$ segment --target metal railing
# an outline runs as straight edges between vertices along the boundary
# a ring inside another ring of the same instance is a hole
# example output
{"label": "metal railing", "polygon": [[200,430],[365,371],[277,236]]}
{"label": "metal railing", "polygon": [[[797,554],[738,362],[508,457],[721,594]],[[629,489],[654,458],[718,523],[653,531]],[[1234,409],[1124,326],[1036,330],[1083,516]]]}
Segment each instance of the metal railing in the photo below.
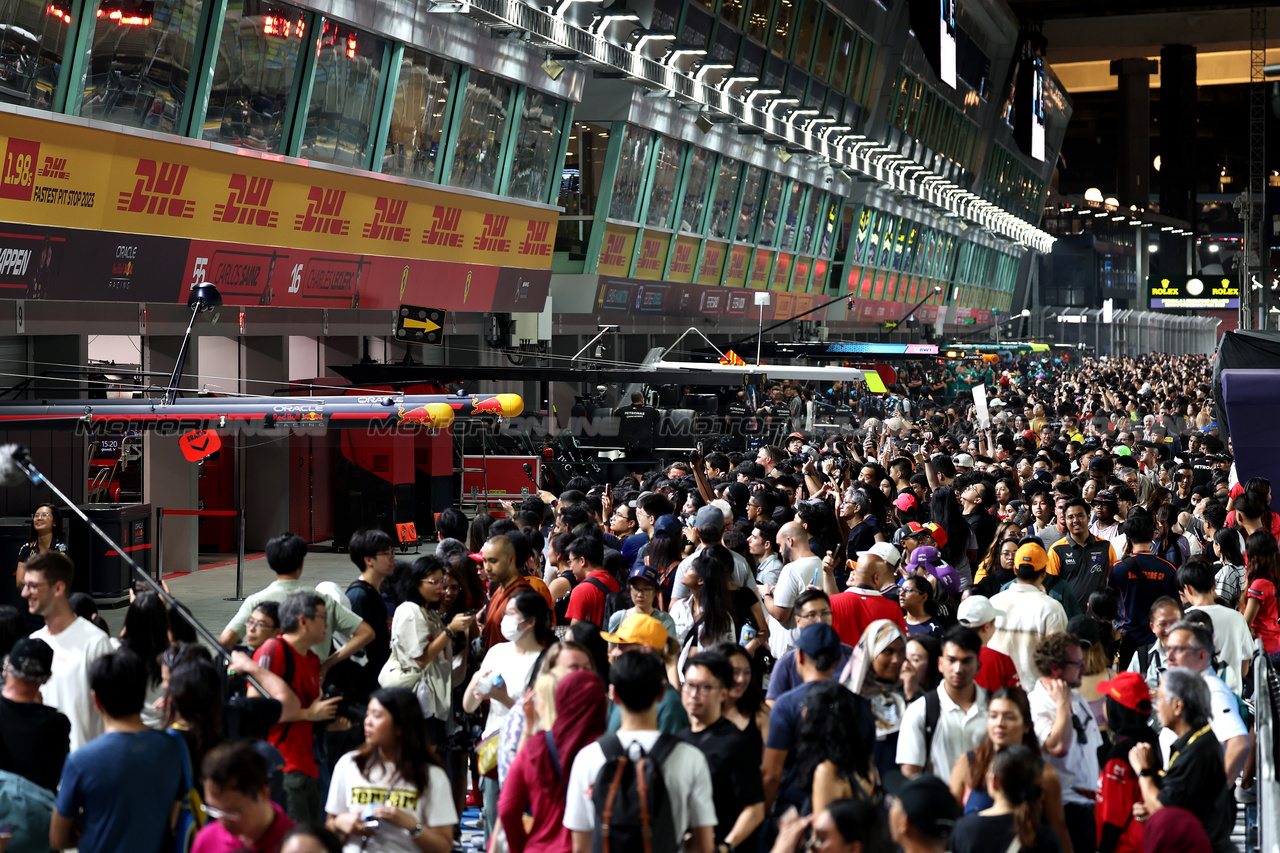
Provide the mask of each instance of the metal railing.
{"label": "metal railing", "polygon": [[1254,692],[1256,745],[1257,755],[1254,788],[1257,799],[1258,831],[1258,850],[1262,853],[1280,853],[1280,822],[1276,818],[1280,813],[1280,781],[1277,777],[1277,769],[1280,765],[1280,755],[1277,751],[1279,745],[1274,728],[1280,706],[1280,683],[1260,640],[1255,640]]}

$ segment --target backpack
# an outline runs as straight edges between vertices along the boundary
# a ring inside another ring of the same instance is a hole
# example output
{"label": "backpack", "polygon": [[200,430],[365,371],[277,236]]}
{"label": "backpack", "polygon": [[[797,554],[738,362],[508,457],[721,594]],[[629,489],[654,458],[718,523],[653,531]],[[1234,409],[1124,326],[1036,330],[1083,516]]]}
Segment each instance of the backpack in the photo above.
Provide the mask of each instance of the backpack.
{"label": "backpack", "polygon": [[597,588],[604,596],[604,600],[601,606],[601,618],[597,626],[603,630],[607,628],[611,615],[619,610],[625,610],[632,606],[629,590],[624,586],[616,593],[607,586],[604,582],[597,578],[587,577],[584,582],[588,583]]}
{"label": "backpack", "polygon": [[55,805],[54,793],[15,773],[0,770],[0,824],[11,824],[15,827],[6,849],[12,853],[46,853],[49,849],[49,828]]}
{"label": "backpack", "polygon": [[197,788],[186,743],[180,731],[167,728],[166,733],[178,741],[182,762],[182,784],[185,792],[180,800],[176,823],[173,830],[173,853],[187,853],[191,850],[197,833],[208,821],[200,792]]}
{"label": "backpack", "polygon": [[934,737],[940,717],[941,711],[940,698],[936,689],[926,693],[923,698],[925,705],[924,738],[926,751],[923,772],[927,774],[931,772],[931,756]]}
{"label": "backpack", "polygon": [[681,839],[677,837],[661,771],[662,764],[679,742],[673,737],[662,733],[648,754],[637,742],[625,749],[615,733],[601,738],[598,742],[606,759],[593,784],[592,801],[595,813],[592,848],[593,853],[666,853],[679,849]]}

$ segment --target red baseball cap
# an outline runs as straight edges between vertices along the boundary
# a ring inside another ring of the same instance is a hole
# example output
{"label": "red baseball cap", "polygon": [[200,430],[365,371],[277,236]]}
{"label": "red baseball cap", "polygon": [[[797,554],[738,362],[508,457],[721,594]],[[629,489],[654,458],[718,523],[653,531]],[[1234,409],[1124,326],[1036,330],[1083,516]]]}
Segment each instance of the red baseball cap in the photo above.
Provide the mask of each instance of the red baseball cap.
{"label": "red baseball cap", "polygon": [[908,492],[903,492],[896,497],[893,503],[895,507],[904,512],[916,509],[917,505],[916,497]]}
{"label": "red baseball cap", "polygon": [[924,528],[930,533],[936,544],[939,549],[944,548],[947,542],[947,536],[946,532],[938,523],[930,521],[924,524]]}
{"label": "red baseball cap", "polygon": [[1150,690],[1142,675],[1135,672],[1123,672],[1110,680],[1099,682],[1096,689],[1100,696],[1109,696],[1125,707],[1143,714],[1150,714],[1152,709]]}

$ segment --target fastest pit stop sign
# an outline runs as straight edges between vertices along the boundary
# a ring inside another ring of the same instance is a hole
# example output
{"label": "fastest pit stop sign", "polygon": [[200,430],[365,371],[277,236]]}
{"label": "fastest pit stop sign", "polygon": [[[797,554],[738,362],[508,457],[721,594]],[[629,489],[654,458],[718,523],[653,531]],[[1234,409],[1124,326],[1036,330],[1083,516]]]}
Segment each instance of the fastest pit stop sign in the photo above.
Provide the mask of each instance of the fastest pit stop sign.
{"label": "fastest pit stop sign", "polygon": [[443,340],[443,326],[446,316],[445,310],[402,304],[397,313],[396,337],[400,342],[439,346]]}

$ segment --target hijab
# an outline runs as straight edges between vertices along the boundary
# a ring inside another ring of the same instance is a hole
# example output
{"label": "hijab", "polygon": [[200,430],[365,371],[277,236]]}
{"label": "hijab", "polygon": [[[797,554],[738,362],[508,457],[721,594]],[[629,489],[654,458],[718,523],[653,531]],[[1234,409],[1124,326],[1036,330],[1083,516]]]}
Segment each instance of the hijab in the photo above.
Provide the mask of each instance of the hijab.
{"label": "hijab", "polygon": [[573,762],[580,750],[604,735],[606,726],[606,706],[603,682],[596,673],[588,671],[571,672],[559,681],[555,692],[556,716],[551,732],[560,760],[561,772],[557,774],[545,737],[532,738],[524,747],[535,752],[530,757],[539,769],[539,778],[548,780],[559,779],[562,789],[566,786]]}
{"label": "hijab", "polygon": [[886,684],[874,676],[873,661],[897,639],[905,639],[904,633],[895,622],[887,619],[879,619],[870,623],[864,631],[840,679],[844,685],[854,693],[869,699],[890,689],[893,684]]}
{"label": "hijab", "polygon": [[1165,806],[1150,816],[1144,824],[1142,838],[1144,853],[1210,853],[1212,846],[1200,820],[1188,810],[1179,807]]}

